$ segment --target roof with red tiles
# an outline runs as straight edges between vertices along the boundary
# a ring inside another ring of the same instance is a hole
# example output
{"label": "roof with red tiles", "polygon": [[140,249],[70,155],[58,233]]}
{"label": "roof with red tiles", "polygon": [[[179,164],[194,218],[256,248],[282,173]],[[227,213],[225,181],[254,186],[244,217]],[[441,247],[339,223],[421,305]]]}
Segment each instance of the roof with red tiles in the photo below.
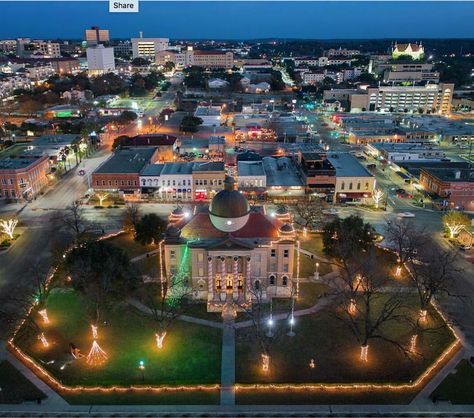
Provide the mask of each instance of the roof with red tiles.
{"label": "roof with red tiles", "polygon": [[[278,238],[279,221],[271,219],[262,213],[258,212],[250,212],[248,223],[241,229],[232,233],[232,236],[239,238],[261,238],[274,239]],[[190,221],[177,226],[181,228],[181,236],[190,239],[198,238],[203,239],[213,239],[227,236],[228,234],[217,229],[212,224],[208,213],[202,212],[192,217]]]}

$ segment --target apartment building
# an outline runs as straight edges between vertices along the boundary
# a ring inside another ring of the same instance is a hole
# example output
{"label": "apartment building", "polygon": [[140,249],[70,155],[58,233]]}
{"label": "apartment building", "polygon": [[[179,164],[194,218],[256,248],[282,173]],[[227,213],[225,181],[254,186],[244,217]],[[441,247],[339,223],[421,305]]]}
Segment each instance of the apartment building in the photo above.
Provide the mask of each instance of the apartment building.
{"label": "apartment building", "polygon": [[95,47],[90,47],[86,50],[88,70],[89,74],[93,76],[97,75],[101,75],[115,70],[115,66],[114,49],[111,47],[105,47],[101,44]]}
{"label": "apartment building", "polygon": [[0,199],[30,199],[35,197],[48,183],[48,175],[50,171],[50,165],[48,156],[35,156],[15,157],[5,158],[0,161]]}
{"label": "apartment building", "polygon": [[430,84],[423,86],[383,86],[354,91],[350,96],[350,106],[351,112],[370,111],[425,113],[450,114],[454,88],[454,84],[446,83]]}
{"label": "apartment building", "polygon": [[132,57],[135,58],[139,57],[143,58],[156,59],[156,55],[161,51],[165,51],[169,46],[169,38],[144,38],[141,36],[138,38],[131,38],[132,53]]}
{"label": "apartment building", "polygon": [[42,41],[32,41],[27,47],[23,49],[23,52],[28,55],[41,55],[48,58],[56,58],[61,57],[60,44],[55,42],[47,41]]}
{"label": "apartment building", "polygon": [[109,30],[105,29],[101,29],[97,26],[92,26],[91,28],[84,31],[84,38],[88,46],[95,46],[101,43],[107,43],[110,41]]}
{"label": "apartment building", "polygon": [[0,99],[4,99],[13,95],[14,90],[18,89],[22,89],[29,90],[32,88],[32,84],[31,80],[27,78],[24,74],[0,74]]}
{"label": "apartment building", "polygon": [[195,50],[191,47],[189,47],[184,51],[175,51],[167,50],[161,51],[156,54],[156,65],[164,65],[167,61],[174,63],[177,68],[183,68],[189,66],[198,66],[208,68],[219,68],[230,69],[234,66],[233,53],[229,51],[225,51],[211,50],[207,51]]}

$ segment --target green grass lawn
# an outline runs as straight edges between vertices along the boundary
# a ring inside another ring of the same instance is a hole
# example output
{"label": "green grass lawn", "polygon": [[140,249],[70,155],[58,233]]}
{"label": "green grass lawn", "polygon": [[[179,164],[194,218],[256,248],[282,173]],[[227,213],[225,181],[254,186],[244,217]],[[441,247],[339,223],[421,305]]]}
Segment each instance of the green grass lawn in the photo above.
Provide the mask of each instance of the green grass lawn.
{"label": "green grass lawn", "polygon": [[[160,351],[156,348],[153,329],[154,325],[153,321],[126,306],[119,307],[112,313],[105,315],[107,323],[99,328],[99,344],[108,354],[108,360],[104,365],[96,367],[88,366],[85,359],[75,360],[68,354],[69,343],[74,343],[85,355],[89,351],[92,341],[90,327],[84,315],[81,299],[73,290],[58,290],[52,292],[48,300],[47,307],[51,323],[44,333],[50,342],[50,347],[45,349],[34,335],[18,343],[66,385],[97,385],[106,386],[117,385],[124,386],[145,384],[150,385],[211,384],[220,383],[221,339],[221,331],[217,329],[176,321],[165,340],[164,348]],[[144,379],[138,367],[140,359],[145,362]]]}
{"label": "green grass lawn", "polygon": [[143,245],[138,242],[134,241],[132,235],[124,233],[117,236],[108,239],[107,241],[120,248],[124,250],[131,259],[135,257],[148,252],[156,249],[158,246],[150,245]]}
{"label": "green grass lawn", "polygon": [[474,404],[474,367],[468,362],[470,361],[463,359],[465,360],[460,361],[456,368],[455,372],[446,377],[430,396],[432,399],[447,400],[454,404]]}
{"label": "green grass lawn", "polygon": [[[408,382],[416,379],[421,372],[434,361],[455,338],[447,327],[436,332],[428,333],[418,339],[422,356],[408,359],[393,345],[382,340],[370,340],[369,363],[359,361],[360,347],[353,335],[346,325],[326,310],[313,315],[296,318],[294,329],[297,335],[293,337],[286,336],[290,325],[285,321],[279,321],[276,326],[282,335],[272,349],[270,371],[265,373],[261,371],[260,351],[256,343],[245,337],[249,330],[239,330],[237,334],[236,359],[236,381],[240,383],[290,383],[325,382],[330,383],[347,382]],[[384,332],[393,339],[409,343],[411,331],[407,324],[397,323]],[[441,324],[441,318],[431,309],[431,325]],[[308,367],[312,358],[316,364],[315,368]]]}
{"label": "green grass lawn", "polygon": [[[331,264],[322,262],[315,259],[311,259],[311,257],[303,253],[300,253],[300,267],[299,278],[313,278],[316,270],[316,262],[320,263],[319,264],[319,269],[320,277],[332,271]],[[293,274],[295,278],[297,275],[297,250],[295,250]]]}
{"label": "green grass lawn", "polygon": [[46,397],[43,392],[39,390],[36,386],[21,374],[12,364],[7,361],[0,361],[0,403],[12,404],[25,402],[26,401],[36,401],[39,399],[45,399]]}
{"label": "green grass lawn", "polygon": [[323,257],[326,257],[323,251],[323,243],[321,234],[313,233],[308,233],[308,236],[306,238],[300,235],[300,245],[302,249],[306,250]]}

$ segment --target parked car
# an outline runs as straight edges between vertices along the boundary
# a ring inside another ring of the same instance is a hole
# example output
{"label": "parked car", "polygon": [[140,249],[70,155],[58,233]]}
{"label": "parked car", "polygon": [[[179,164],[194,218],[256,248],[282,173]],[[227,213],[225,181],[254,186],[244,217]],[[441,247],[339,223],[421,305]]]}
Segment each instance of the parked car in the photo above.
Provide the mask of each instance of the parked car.
{"label": "parked car", "polygon": [[397,216],[401,218],[414,218],[415,216],[416,215],[410,212],[401,212],[403,213],[398,213]]}

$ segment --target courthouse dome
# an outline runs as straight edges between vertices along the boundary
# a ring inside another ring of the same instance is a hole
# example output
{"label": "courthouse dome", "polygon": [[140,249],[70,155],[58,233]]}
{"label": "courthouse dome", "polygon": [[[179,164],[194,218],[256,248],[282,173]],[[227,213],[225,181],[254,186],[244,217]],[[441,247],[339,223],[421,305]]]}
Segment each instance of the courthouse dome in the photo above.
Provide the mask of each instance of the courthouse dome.
{"label": "courthouse dome", "polygon": [[250,211],[248,202],[246,198],[234,188],[235,181],[232,177],[227,176],[224,182],[224,189],[215,195],[210,204],[209,213],[212,224],[221,231],[226,232],[234,232],[244,227],[248,220]]}

